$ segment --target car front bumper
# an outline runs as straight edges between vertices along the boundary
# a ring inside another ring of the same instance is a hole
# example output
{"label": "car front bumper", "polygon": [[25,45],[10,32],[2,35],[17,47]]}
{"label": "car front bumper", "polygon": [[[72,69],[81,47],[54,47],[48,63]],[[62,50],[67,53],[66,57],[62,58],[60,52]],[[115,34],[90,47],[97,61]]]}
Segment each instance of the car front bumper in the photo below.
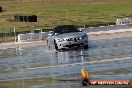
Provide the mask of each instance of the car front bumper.
{"label": "car front bumper", "polygon": [[88,45],[88,39],[82,39],[84,40],[75,41],[77,42],[71,41],[69,41],[57,42],[58,49],[69,49],[77,47],[80,48],[78,47],[83,47],[87,45]]}

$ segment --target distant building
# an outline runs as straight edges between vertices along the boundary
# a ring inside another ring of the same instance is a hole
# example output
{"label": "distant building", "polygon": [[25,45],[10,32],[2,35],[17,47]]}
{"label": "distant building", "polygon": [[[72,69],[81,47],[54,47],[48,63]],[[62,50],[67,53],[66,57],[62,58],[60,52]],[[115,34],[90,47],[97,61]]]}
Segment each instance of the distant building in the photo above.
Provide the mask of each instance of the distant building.
{"label": "distant building", "polygon": [[122,19],[117,19],[116,21],[116,25],[123,25],[128,24],[132,24],[132,19],[128,18],[124,18]]}

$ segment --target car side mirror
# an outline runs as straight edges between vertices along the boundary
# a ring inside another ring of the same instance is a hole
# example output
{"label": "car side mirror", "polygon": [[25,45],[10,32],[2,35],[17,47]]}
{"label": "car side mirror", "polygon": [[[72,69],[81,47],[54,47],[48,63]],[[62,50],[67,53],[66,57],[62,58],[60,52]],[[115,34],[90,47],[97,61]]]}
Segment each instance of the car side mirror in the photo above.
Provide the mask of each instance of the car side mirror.
{"label": "car side mirror", "polygon": [[49,32],[48,36],[52,36],[53,35],[53,31],[49,31]]}
{"label": "car side mirror", "polygon": [[52,36],[54,34],[48,34],[48,36]]}
{"label": "car side mirror", "polygon": [[58,35],[58,33],[55,33],[55,35]]}

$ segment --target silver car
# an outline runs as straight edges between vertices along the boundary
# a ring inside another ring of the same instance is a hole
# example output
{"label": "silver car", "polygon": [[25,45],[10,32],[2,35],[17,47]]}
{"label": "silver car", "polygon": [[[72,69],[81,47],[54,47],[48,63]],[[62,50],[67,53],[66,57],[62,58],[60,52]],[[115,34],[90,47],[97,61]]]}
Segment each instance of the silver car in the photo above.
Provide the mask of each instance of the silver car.
{"label": "silver car", "polygon": [[59,50],[70,49],[84,47],[82,48],[87,49],[88,47],[88,38],[87,34],[78,29],[76,26],[70,25],[65,25],[61,26],[55,27],[53,31],[49,31],[51,32],[48,34],[47,40],[47,44],[49,48],[49,49],[54,48],[57,50]]}

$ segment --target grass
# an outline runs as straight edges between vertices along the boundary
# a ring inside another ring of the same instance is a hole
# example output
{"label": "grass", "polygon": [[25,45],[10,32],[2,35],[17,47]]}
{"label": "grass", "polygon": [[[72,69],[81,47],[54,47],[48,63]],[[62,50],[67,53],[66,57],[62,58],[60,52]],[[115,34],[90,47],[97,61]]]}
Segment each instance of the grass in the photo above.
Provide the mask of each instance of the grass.
{"label": "grass", "polygon": [[[4,10],[5,8],[7,11],[0,13],[0,32],[10,32],[7,30],[12,30],[14,26],[15,27],[19,30],[24,30],[21,28],[33,29],[37,28],[48,29],[55,27],[56,25],[71,24],[79,26],[87,25],[92,26],[107,24],[115,22],[117,18],[126,18],[124,17],[132,18],[132,1],[130,0],[93,0],[49,0],[20,0],[22,1],[16,0],[8,0],[4,1],[1,1],[0,3]],[[34,23],[22,22],[14,22],[13,19],[13,15],[16,14],[24,14],[31,15],[33,14],[38,16],[38,22]]]}

